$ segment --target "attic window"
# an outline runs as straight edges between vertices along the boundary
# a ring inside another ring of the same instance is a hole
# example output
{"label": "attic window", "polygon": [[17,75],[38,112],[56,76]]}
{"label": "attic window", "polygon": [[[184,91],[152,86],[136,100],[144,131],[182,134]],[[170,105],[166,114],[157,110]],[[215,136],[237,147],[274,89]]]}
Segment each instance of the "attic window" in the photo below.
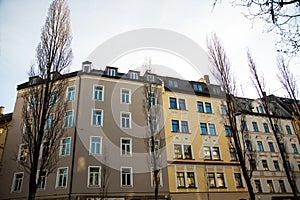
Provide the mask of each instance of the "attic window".
{"label": "attic window", "polygon": [[203,91],[202,85],[198,84],[195,84],[193,85],[194,91],[201,91],[199,92]]}
{"label": "attic window", "polygon": [[154,75],[147,75],[147,81],[152,82],[154,82]]}
{"label": "attic window", "polygon": [[130,72],[129,77],[130,75],[130,79],[138,80],[139,75],[138,74],[137,72]]}
{"label": "attic window", "polygon": [[175,80],[169,80],[168,82],[170,87],[178,87],[178,82]]}
{"label": "attic window", "polygon": [[108,68],[107,71],[107,75],[110,76],[116,76],[116,70],[111,68]]}

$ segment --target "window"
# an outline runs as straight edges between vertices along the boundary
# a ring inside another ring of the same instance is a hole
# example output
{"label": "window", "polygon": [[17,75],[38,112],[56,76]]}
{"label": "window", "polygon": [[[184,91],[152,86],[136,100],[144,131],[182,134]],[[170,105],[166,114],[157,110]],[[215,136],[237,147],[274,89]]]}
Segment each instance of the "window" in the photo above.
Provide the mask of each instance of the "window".
{"label": "window", "polygon": [[20,192],[22,187],[23,179],[23,177],[24,173],[22,172],[17,172],[19,173],[15,173],[13,178],[12,191],[13,192]]}
{"label": "window", "polygon": [[192,159],[192,147],[191,145],[183,144],[185,145],[178,144],[174,144],[174,151],[175,159]]}
{"label": "window", "polygon": [[121,128],[131,128],[131,114],[129,113],[121,113]]}
{"label": "window", "polygon": [[263,151],[264,151],[263,145],[262,141],[257,141],[258,149],[258,151],[262,152]]}
{"label": "window", "polygon": [[18,161],[26,161],[26,160],[28,153],[28,145],[26,144],[21,144],[19,147],[18,157]]}
{"label": "window", "polygon": [[54,92],[51,92],[49,100],[49,105],[54,105],[56,102],[57,97],[58,93],[57,91],[52,91]]}
{"label": "window", "polygon": [[222,115],[226,115],[227,114],[227,110],[226,106],[222,104],[221,107],[221,113]]}
{"label": "window", "polygon": [[48,130],[52,128],[53,121],[54,119],[54,115],[50,114],[52,115],[49,115],[47,121],[46,120],[45,130]]}
{"label": "window", "polygon": [[188,121],[181,121],[181,132],[185,133],[189,133],[189,130]]}
{"label": "window", "polygon": [[207,160],[211,160],[212,158],[211,154],[210,147],[206,146],[203,147],[204,153],[204,159]]}
{"label": "window", "polygon": [[70,155],[70,154],[71,138],[65,138],[61,140],[60,150],[60,154],[61,156],[65,156]]}
{"label": "window", "polygon": [[95,126],[102,126],[103,114],[103,110],[93,110],[92,113],[93,114],[92,117],[92,125]]}
{"label": "window", "polygon": [[244,131],[248,131],[247,125],[246,121],[241,121],[241,130]]}
{"label": "window", "polygon": [[172,120],[172,132],[179,132],[179,121],[177,120]]}
{"label": "window", "polygon": [[186,108],[185,99],[180,99],[179,97],[178,101],[178,105],[180,110],[186,110]]}
{"label": "window", "polygon": [[28,108],[31,109],[35,109],[37,105],[37,100],[35,96],[30,96],[29,101],[29,103]]}
{"label": "window", "polygon": [[102,146],[102,139],[101,137],[93,136],[91,137],[90,138],[90,154],[101,154]]}
{"label": "window", "polygon": [[126,167],[121,167],[121,186],[124,187],[132,186],[133,185],[132,174],[132,168]]}
{"label": "window", "polygon": [[49,151],[50,142],[48,141],[43,141],[41,145],[39,159],[42,159],[43,157],[47,157],[50,152]]}
{"label": "window", "polygon": [[237,156],[235,148],[231,147],[230,149],[229,147],[230,156],[230,160],[233,161],[237,161]]}
{"label": "window", "polygon": [[175,80],[168,80],[168,83],[170,87],[178,87],[178,82]]}
{"label": "window", "polygon": [[74,101],[75,97],[75,87],[71,87],[67,88],[67,101]]}
{"label": "window", "polygon": [[197,101],[197,106],[198,112],[204,112],[204,109],[203,102],[199,101]]}
{"label": "window", "polygon": [[257,122],[252,122],[253,128],[254,133],[255,132],[259,132],[259,131],[258,127]]}
{"label": "window", "polygon": [[194,91],[199,91],[199,92],[203,91],[202,85],[198,84],[193,84]]}
{"label": "window", "polygon": [[243,187],[242,179],[241,174],[242,173],[234,173],[235,183],[237,188],[239,188]]}
{"label": "window", "polygon": [[170,108],[175,109],[177,109],[177,99],[175,98],[170,97],[169,99],[170,103]]}
{"label": "window", "polygon": [[127,104],[131,103],[131,97],[130,99],[131,95],[131,91],[128,89],[121,89],[121,102],[124,103],[129,103]]}
{"label": "window", "polygon": [[276,133],[280,133],[280,129],[278,125],[279,124],[274,124],[274,126]]}
{"label": "window", "polygon": [[155,93],[150,93],[149,95],[148,93],[148,97],[147,101],[148,99],[148,104],[150,107],[156,105],[157,101],[156,103],[156,97]]}
{"label": "window", "polygon": [[205,123],[200,123],[201,134],[208,134],[207,128],[207,124]]}
{"label": "window", "polygon": [[138,73],[134,72],[130,72],[130,79],[137,80],[138,80],[139,76]]}
{"label": "window", "polygon": [[64,188],[67,187],[67,182],[68,172],[68,168],[66,167],[63,168],[59,168],[58,167],[57,172],[56,187],[60,187]]}
{"label": "window", "polygon": [[263,108],[260,104],[258,108],[259,113],[264,113]]}
{"label": "window", "polygon": [[116,74],[116,70],[111,68],[108,68],[107,71],[107,75],[110,76],[115,76]]}
{"label": "window", "polygon": [[252,144],[250,140],[246,140],[245,143],[246,141],[246,147],[248,151],[252,152],[253,150]]}
{"label": "window", "polygon": [[224,127],[225,129],[225,133],[227,137],[231,137],[232,136],[231,127],[226,125]]}
{"label": "window", "polygon": [[146,75],[147,81],[150,82],[154,82],[154,75]]}
{"label": "window", "polygon": [[209,173],[207,174],[208,178],[208,184],[209,188],[216,188],[215,174],[213,173]]}
{"label": "window", "polygon": [[267,183],[269,190],[270,193],[274,193],[275,192],[272,180],[267,180]]}
{"label": "window", "polygon": [[270,133],[270,131],[267,123],[263,123],[263,125],[265,133]]}
{"label": "window", "polygon": [[257,192],[260,193],[262,192],[262,189],[260,180],[254,180],[255,185],[256,189]]}
{"label": "window", "polygon": [[270,151],[271,152],[275,152],[275,148],[274,147],[273,142],[268,142],[269,147]]}
{"label": "window", "polygon": [[225,187],[225,185],[224,174],[222,173],[216,173],[216,175],[218,187]]}
{"label": "window", "polygon": [[205,102],[205,105],[206,113],[212,113],[212,110],[211,103],[209,103]]}
{"label": "window", "polygon": [[184,172],[177,172],[177,184],[178,188],[185,187],[185,183]]}
{"label": "window", "polygon": [[282,193],[286,193],[286,188],[283,180],[279,180],[280,189]]}
{"label": "window", "polygon": [[208,126],[209,127],[209,131],[210,135],[217,135],[215,127],[215,124],[213,124],[209,123]]}
{"label": "window", "polygon": [[102,101],[103,100],[103,96],[104,90],[103,86],[95,85],[94,88],[94,94],[93,99],[96,100]]}
{"label": "window", "polygon": [[99,166],[89,166],[88,169],[88,186],[91,187],[100,187],[100,182],[101,178],[100,180],[101,174],[101,167]]}
{"label": "window", "polygon": [[220,154],[219,147],[212,147],[212,156],[213,160],[220,160]]}
{"label": "window", "polygon": [[296,144],[290,144],[292,145],[292,149],[293,153],[298,154],[298,152]]}
{"label": "window", "polygon": [[157,181],[158,181],[156,185],[155,182],[155,178],[154,174],[155,176],[154,171],[152,167],[151,177],[152,183],[151,181],[152,185],[153,186],[157,186],[155,185],[162,186],[162,170],[160,169],[158,169],[157,176]]}
{"label": "window", "polygon": [[121,138],[120,141],[121,145],[120,143],[121,147],[121,155],[124,156],[131,156],[132,154],[132,140],[129,138]]}
{"label": "window", "polygon": [[268,165],[267,160],[262,160],[262,164],[263,168],[264,171],[268,171],[269,169]]}
{"label": "window", "polygon": [[297,161],[298,170],[300,170],[300,161]]}
{"label": "window", "polygon": [[250,166],[250,170],[255,171],[257,168],[255,159],[251,159],[253,158],[249,159]]}
{"label": "window", "polygon": [[47,171],[45,170],[41,170],[43,171],[38,171],[37,176],[37,189],[41,189],[41,190],[45,189],[46,185]]}
{"label": "window", "polygon": [[286,125],[286,128],[287,134],[292,135],[292,133],[291,129],[289,125]]}
{"label": "window", "polygon": [[276,171],[280,171],[280,168],[278,160],[273,160],[273,164]]}
{"label": "window", "polygon": [[195,188],[196,186],[195,181],[195,177],[194,172],[187,172],[187,187],[191,188]]}
{"label": "window", "polygon": [[66,127],[71,127],[73,123],[73,112],[71,111],[67,111],[65,115],[65,119],[63,120],[65,120],[64,125]]}

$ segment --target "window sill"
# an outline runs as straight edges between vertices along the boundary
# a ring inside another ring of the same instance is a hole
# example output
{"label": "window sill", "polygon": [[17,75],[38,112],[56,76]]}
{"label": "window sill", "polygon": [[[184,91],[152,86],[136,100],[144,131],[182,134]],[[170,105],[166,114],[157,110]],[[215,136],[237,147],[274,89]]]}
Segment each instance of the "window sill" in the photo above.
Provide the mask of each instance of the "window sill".
{"label": "window sill", "polygon": [[175,158],[177,157],[173,158],[175,160],[196,160],[193,158]]}
{"label": "window sill", "polygon": [[173,133],[178,133],[187,134],[191,134],[191,132],[186,132],[174,131],[170,131]]}

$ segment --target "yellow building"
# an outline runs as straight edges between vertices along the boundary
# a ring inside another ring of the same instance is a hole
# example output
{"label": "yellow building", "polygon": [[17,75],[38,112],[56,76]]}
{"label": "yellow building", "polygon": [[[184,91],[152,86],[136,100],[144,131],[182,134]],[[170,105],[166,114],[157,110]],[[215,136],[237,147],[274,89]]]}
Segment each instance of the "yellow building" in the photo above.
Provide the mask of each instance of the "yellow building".
{"label": "yellow building", "polygon": [[1,165],[4,149],[5,148],[6,136],[7,135],[11,120],[12,120],[12,113],[6,114],[4,114],[4,108],[2,105],[0,108],[0,171],[1,169]]}
{"label": "yellow building", "polygon": [[242,173],[234,151],[231,151],[230,144],[230,138],[226,136],[226,130],[224,118],[226,110],[223,104],[224,100],[219,86],[207,84],[203,81],[199,82],[187,81],[171,78],[165,78],[165,91],[163,95],[163,101],[165,113],[165,127],[169,185],[170,196],[172,200],[181,199],[243,199],[247,199],[248,195],[247,188],[242,177]]}

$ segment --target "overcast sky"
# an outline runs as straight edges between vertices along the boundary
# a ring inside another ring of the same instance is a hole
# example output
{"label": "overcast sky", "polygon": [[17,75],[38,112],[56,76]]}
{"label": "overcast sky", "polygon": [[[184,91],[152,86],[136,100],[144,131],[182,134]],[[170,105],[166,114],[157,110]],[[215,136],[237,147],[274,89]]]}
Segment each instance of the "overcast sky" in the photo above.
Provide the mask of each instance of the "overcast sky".
{"label": "overcast sky", "polygon": [[[247,66],[246,49],[250,49],[257,64],[267,78],[267,89],[271,92],[276,91],[278,95],[284,96],[276,79],[276,65],[275,36],[271,33],[263,33],[263,26],[259,23],[252,23],[243,17],[239,8],[234,8],[223,1],[212,11],[212,1],[186,0],[112,0],[108,1],[100,0],[77,1],[73,0],[69,2],[71,12],[71,23],[73,39],[72,46],[75,55],[70,71],[80,70],[81,65],[98,46],[113,37],[125,32],[145,28],[150,28],[170,30],[183,35],[206,49],[206,37],[214,31],[221,39],[224,45],[235,72],[239,85],[243,85],[243,91],[239,91],[239,95],[255,98],[255,94],[250,92],[252,86],[250,80]],[[35,49],[39,41],[41,31],[51,0],[0,0],[0,74],[1,78],[0,87],[0,105],[6,106],[6,112],[12,112],[16,98],[16,86],[28,80],[27,72],[35,57]],[[150,56],[153,64],[168,66],[177,70],[183,78],[191,80],[198,80],[200,75],[185,70],[191,67],[188,63],[169,53],[158,51],[136,50],[122,56],[118,60],[114,60],[113,65],[119,68],[121,72],[126,72],[131,68],[135,68],[143,64],[145,56]],[[299,63],[290,66],[296,77],[300,76]],[[93,66],[102,69],[106,66]]]}

